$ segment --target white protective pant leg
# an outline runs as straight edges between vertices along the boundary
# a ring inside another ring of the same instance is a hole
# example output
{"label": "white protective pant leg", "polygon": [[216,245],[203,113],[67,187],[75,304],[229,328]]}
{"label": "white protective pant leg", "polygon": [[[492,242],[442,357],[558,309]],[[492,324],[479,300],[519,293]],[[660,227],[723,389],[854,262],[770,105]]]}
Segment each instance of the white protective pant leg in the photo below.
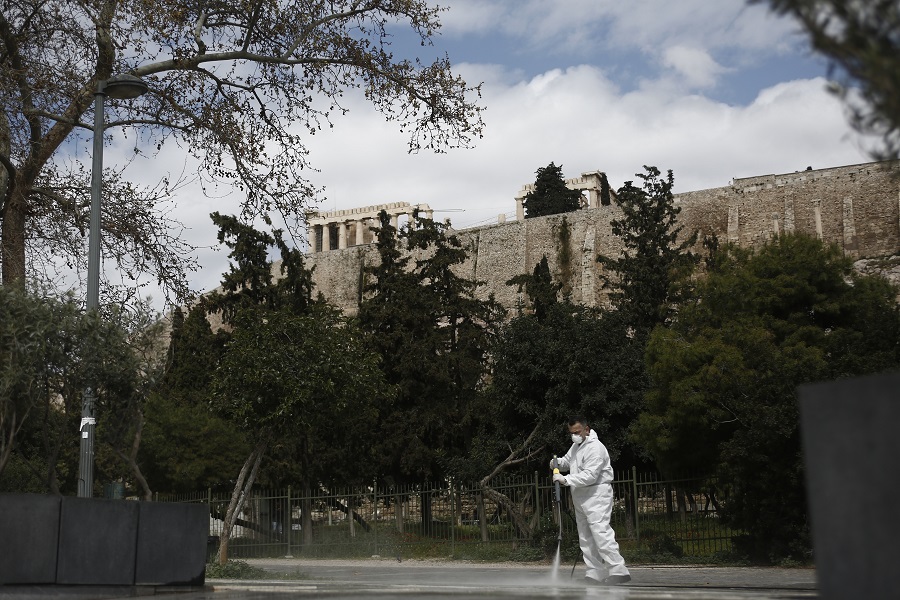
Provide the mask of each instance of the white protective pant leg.
{"label": "white protective pant leg", "polygon": [[599,581],[610,575],[626,575],[630,574],[619,551],[614,532],[610,524],[613,501],[613,493],[612,486],[608,484],[599,484],[595,492],[582,502],[575,502],[576,518],[580,546],[587,569],[586,577]]}

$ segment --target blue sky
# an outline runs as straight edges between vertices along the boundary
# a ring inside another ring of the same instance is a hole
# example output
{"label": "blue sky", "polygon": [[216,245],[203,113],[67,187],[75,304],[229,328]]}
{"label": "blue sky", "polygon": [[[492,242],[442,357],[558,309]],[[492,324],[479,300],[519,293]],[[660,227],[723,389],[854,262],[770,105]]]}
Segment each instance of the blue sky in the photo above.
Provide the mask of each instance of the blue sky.
{"label": "blue sky", "polygon": [[625,92],[638,88],[642,81],[657,79],[672,70],[692,70],[706,95],[721,102],[747,104],[753,100],[760,89],[781,81],[825,75],[826,62],[809,51],[805,38],[791,22],[771,15],[764,5],[747,5],[741,0],[699,0],[612,2],[597,0],[579,2],[511,0],[475,1],[458,0],[447,2],[449,10],[444,14],[444,28],[434,50],[447,51],[456,62],[499,64],[517,72],[520,77],[530,78],[550,70],[581,64],[596,65]]}
{"label": "blue sky", "polygon": [[[603,170],[616,189],[647,164],[674,171],[676,192],[728,185],[733,178],[868,162],[870,141],[860,139],[847,124],[841,103],[826,92],[827,63],[812,54],[794,22],[771,15],[765,5],[749,5],[739,0],[444,0],[443,28],[429,52],[446,53],[469,83],[483,83],[485,136],[474,149],[457,149],[441,155],[406,153],[407,138],[352,92],[345,99],[350,114],[336,118],[334,130],[308,140],[312,163],[319,171],[310,178],[325,191],[316,201],[322,211],[401,201],[430,204],[439,219],[450,218],[455,228],[494,223],[500,214],[515,216],[514,196],[521,186],[534,180],[535,171],[553,161],[571,178],[585,171]],[[238,199],[222,188],[214,201],[186,189],[174,200],[177,215],[189,228],[185,235],[202,249],[197,254],[204,269],[193,278],[197,290],[215,287],[228,263],[224,251],[215,251],[215,231],[208,219],[209,211],[236,212]],[[422,50],[399,32],[396,53]],[[182,160],[170,155],[172,171],[181,170]]]}

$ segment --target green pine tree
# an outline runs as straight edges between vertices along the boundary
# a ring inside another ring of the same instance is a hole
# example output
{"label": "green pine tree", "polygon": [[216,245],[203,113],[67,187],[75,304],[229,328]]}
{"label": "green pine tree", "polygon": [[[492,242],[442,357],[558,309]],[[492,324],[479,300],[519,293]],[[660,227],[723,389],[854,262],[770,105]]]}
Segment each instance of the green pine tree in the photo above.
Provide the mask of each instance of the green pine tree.
{"label": "green pine tree", "polygon": [[646,353],[652,384],[645,411],[635,429],[637,439],[648,448],[663,471],[672,474],[689,470],[716,474],[732,491],[723,506],[730,526],[746,532],[738,547],[755,558],[777,562],[785,558],[808,560],[810,553],[796,389],[799,384],[898,369],[900,328],[896,289],[880,277],[858,275],[840,249],[805,235],[781,235],[756,252],[729,245],[714,252],[707,275],[697,281],[695,290],[677,305],[678,319],[654,331]]}
{"label": "green pine tree", "polygon": [[623,249],[618,257],[598,256],[597,260],[613,274],[604,278],[606,286],[614,289],[610,296],[616,308],[625,314],[636,331],[645,335],[657,324],[665,323],[668,318],[670,305],[676,290],[673,286],[693,269],[698,258],[688,250],[696,242],[696,233],[678,241],[682,228],[676,223],[680,208],[675,205],[672,190],[674,181],[672,171],[664,178],[656,167],[644,166],[646,173],[636,175],[644,182],[639,189],[628,180],[617,192],[617,203],[623,213],[622,219],[612,220],[612,231],[623,242]]}
{"label": "green pine tree", "polygon": [[548,166],[540,168],[536,171],[536,179],[534,185],[534,190],[529,192],[523,201],[526,218],[530,218],[569,212],[581,209],[582,195],[580,191],[569,189],[566,185],[561,166],[556,166],[552,161]]}
{"label": "green pine tree", "polygon": [[445,225],[415,215],[412,221],[399,232],[390,225],[388,216],[382,211],[381,224],[376,230],[380,263],[366,268],[367,281],[359,313],[360,326],[369,333],[371,346],[381,355],[386,380],[396,388],[397,395],[391,411],[384,413],[380,428],[379,454],[384,458],[382,473],[395,482],[441,479],[446,473],[448,457],[464,453],[471,432],[467,426],[471,404],[485,372],[486,357],[493,329],[501,317],[499,305],[491,298],[483,300],[476,297],[477,282],[460,275],[454,270],[466,260],[467,251]]}

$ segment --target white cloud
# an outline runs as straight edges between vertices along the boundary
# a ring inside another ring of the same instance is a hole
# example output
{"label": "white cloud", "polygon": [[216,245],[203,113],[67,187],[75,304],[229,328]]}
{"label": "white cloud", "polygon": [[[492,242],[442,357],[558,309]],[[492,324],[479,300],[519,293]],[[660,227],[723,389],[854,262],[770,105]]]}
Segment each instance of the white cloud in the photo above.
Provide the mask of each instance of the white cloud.
{"label": "white cloud", "polygon": [[692,46],[713,55],[722,50],[750,50],[755,54],[739,53],[741,61],[762,55],[778,55],[796,51],[806,43],[798,34],[798,26],[792,21],[772,15],[765,4],[750,5],[744,0],[679,0],[675,2],[668,0],[574,0],[562,1],[532,0],[444,0],[450,9],[442,17],[444,33],[449,36],[502,34],[551,52],[565,52],[576,56],[598,58],[612,50],[639,51],[651,56],[659,55],[661,47]]}
{"label": "white cloud", "polygon": [[717,77],[728,70],[713,60],[707,52],[701,49],[678,45],[665,49],[661,60],[664,66],[675,70],[687,86],[691,88],[708,88],[716,85]]}
{"label": "white cloud", "polygon": [[617,187],[647,164],[674,169],[679,191],[727,185],[731,177],[798,170],[809,164],[819,168],[868,160],[857,148],[838,101],[825,92],[823,79],[788,82],[762,92],[756,102],[746,107],[729,106],[698,95],[683,96],[665,86],[653,86],[623,94],[596,67],[584,66],[552,72],[510,85],[501,76],[485,83],[486,125],[485,137],[475,149],[454,151],[444,155],[406,155],[404,140],[396,131],[361,106],[336,126],[333,137],[317,140],[311,157],[322,171],[317,180],[328,187],[327,210],[401,200],[430,203],[435,208],[465,209],[464,213],[448,214],[458,226],[495,218],[499,212],[513,213],[513,196],[522,184],[533,181],[534,171],[552,161],[563,166],[568,177],[593,169],[605,170]]}

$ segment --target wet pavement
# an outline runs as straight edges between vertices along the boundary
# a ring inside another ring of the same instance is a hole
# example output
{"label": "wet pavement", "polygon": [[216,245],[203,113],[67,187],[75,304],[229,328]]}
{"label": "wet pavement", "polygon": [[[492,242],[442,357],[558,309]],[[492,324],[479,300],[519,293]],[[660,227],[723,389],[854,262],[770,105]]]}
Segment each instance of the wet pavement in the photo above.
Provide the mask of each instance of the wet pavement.
{"label": "wet pavement", "polygon": [[810,599],[818,597],[814,569],[641,566],[630,567],[633,581],[618,587],[603,587],[585,584],[583,566],[579,565],[572,576],[572,565],[563,565],[555,575],[551,565],[491,564],[450,561],[397,561],[393,559],[374,559],[362,561],[275,559],[252,559],[245,562],[284,576],[285,580],[238,581],[209,579],[202,590],[130,589],[112,590],[89,590],[17,589],[21,594],[10,596],[0,589],[0,599],[32,600],[54,598],[93,600],[133,597],[150,594],[154,597],[175,600],[271,600],[281,598],[326,598],[330,599],[389,598],[418,599],[465,598],[472,600],[495,598],[551,598],[563,600],[583,598],[637,600],[740,599]]}

